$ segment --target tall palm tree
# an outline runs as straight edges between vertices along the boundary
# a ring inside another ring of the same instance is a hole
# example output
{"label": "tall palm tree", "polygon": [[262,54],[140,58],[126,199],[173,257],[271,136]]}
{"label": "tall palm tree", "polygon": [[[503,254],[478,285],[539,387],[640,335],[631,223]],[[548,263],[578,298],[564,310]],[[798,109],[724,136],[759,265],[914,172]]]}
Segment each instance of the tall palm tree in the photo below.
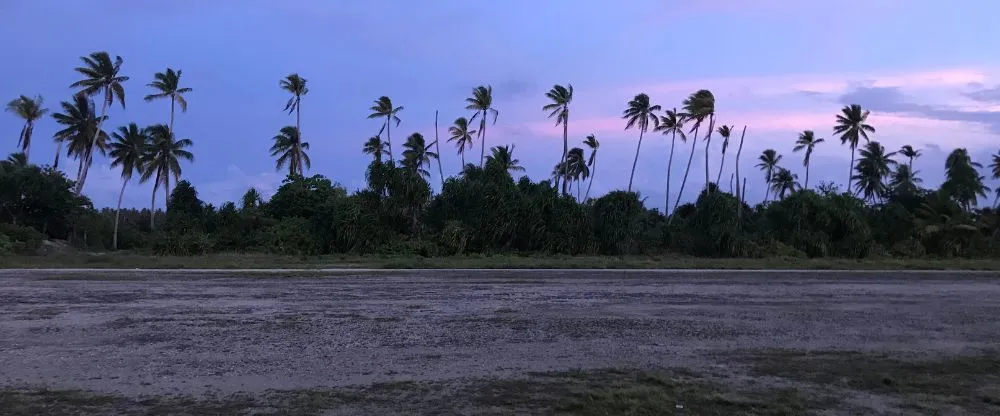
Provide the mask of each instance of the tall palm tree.
{"label": "tall palm tree", "polygon": [[953,199],[967,211],[976,206],[978,197],[984,197],[990,189],[983,184],[984,177],[979,175],[978,169],[983,165],[973,161],[965,148],[957,148],[948,155],[945,165],[946,169],[946,178],[940,189]]}
{"label": "tall palm tree", "polygon": [[793,193],[798,185],[797,182],[797,175],[793,174],[787,169],[779,167],[771,179],[770,190],[775,194],[777,199],[784,199],[786,192]]}
{"label": "tall palm tree", "polygon": [[725,158],[729,143],[733,130],[732,130],[734,126],[723,125],[716,130],[723,139],[721,151],[721,158],[717,176],[716,183],[718,185],[721,179],[721,175],[724,167]]}
{"label": "tall palm tree", "polygon": [[[666,111],[664,115],[660,116],[660,125],[655,129],[661,131],[663,135],[671,135],[671,140],[670,151],[668,157],[667,181],[666,185],[665,208],[664,213],[668,215],[669,211],[670,190],[672,170],[672,164],[677,136],[680,135],[682,142],[686,142],[686,136],[683,127],[683,116],[678,113],[676,108]],[[689,170],[691,159],[690,158],[688,164]],[[681,193],[683,190],[683,184],[682,182]]]}
{"label": "tall palm tree", "polygon": [[816,145],[825,141],[823,138],[817,138],[812,130],[804,130],[799,136],[792,151],[797,152],[805,150],[803,165],[806,170],[805,183],[804,188],[808,189],[810,168],[810,159]]}
{"label": "tall palm tree", "polygon": [[367,118],[372,119],[386,118],[380,130],[379,135],[385,130],[387,138],[388,153],[390,157],[390,163],[394,163],[393,148],[391,140],[391,125],[393,121],[398,128],[401,121],[397,114],[404,109],[402,106],[394,107],[391,99],[387,96],[382,96],[375,100],[373,105],[370,109],[371,113]]}
{"label": "tall palm tree", "polygon": [[270,149],[272,157],[279,157],[276,161],[276,169],[280,170],[287,164],[289,171],[289,176],[304,175],[304,168],[311,168],[311,160],[306,152],[309,148],[309,142],[303,142],[296,127],[292,126],[284,126],[279,133],[271,139],[275,142]]}
{"label": "tall palm tree", "polygon": [[[167,125],[157,124],[148,128],[148,133],[151,141],[143,161],[146,168],[139,180],[143,182],[155,177],[152,198],[152,202],[155,206],[155,193],[159,186],[163,185],[165,198],[165,207],[169,210],[170,179],[172,175],[175,182],[180,180],[182,169],[180,165],[181,160],[193,161],[195,156],[187,149],[194,144],[190,139],[183,139],[177,140]],[[153,226],[153,209],[151,205],[151,229]]]}
{"label": "tall palm tree", "polygon": [[362,149],[364,154],[368,154],[373,156],[376,163],[381,165],[382,161],[382,156],[387,154],[384,143],[379,136],[372,136],[366,142]]}
{"label": "tall palm tree", "polygon": [[767,149],[762,152],[762,154],[758,157],[759,163],[755,166],[765,172],[765,179],[766,189],[764,201],[766,203],[768,199],[771,188],[773,177],[774,179],[774,173],[777,169],[781,169],[778,165],[783,157],[773,149]]}
{"label": "tall palm tree", "polygon": [[[79,94],[91,97],[97,95],[103,95],[102,108],[96,129],[92,132],[93,136],[92,142],[99,142],[98,136],[102,134],[101,125],[107,117],[107,111],[116,99],[125,109],[125,92],[122,84],[130,78],[119,74],[123,61],[121,57],[117,55],[113,61],[108,53],[103,51],[91,53],[89,56],[81,57],[84,65],[74,70],[84,76],[82,80],[72,83],[70,88],[80,88]],[[79,177],[75,190],[77,194],[81,193],[92,161],[92,153],[86,153],[87,161]]]}
{"label": "tall palm tree", "polygon": [[842,108],[841,113],[836,116],[836,124],[834,127],[834,134],[838,135],[842,144],[849,144],[851,152],[851,163],[849,171],[849,178],[846,189],[850,190],[854,172],[854,165],[856,149],[862,137],[867,143],[869,140],[869,133],[874,133],[876,129],[867,123],[867,118],[871,112],[867,110],[863,110],[861,106],[857,104],[853,104]]}
{"label": "tall palm tree", "polygon": [[443,172],[442,162],[440,156],[441,155],[439,142],[440,140],[439,136],[438,117],[438,110],[435,110],[435,117],[434,121],[435,137],[433,144],[435,149],[435,153],[438,155],[437,160],[437,164],[439,168],[439,174],[442,187],[441,190],[443,191],[445,179]]}
{"label": "tall palm tree", "polygon": [[428,177],[431,175],[424,167],[430,167],[431,161],[439,156],[430,150],[433,145],[426,144],[424,137],[419,133],[414,133],[409,136],[404,144],[403,159],[402,163],[404,167],[423,176]]}
{"label": "tall palm tree", "polygon": [[583,200],[585,201],[589,199],[589,195],[593,182],[594,178],[596,175],[596,157],[600,144],[595,135],[591,134],[587,136],[583,142],[591,151],[587,164],[591,171],[590,179],[586,193]]}
{"label": "tall palm tree", "polygon": [[154,81],[147,85],[158,92],[144,96],[144,101],[149,102],[160,99],[169,98],[170,102],[170,111],[169,128],[174,132],[175,105],[180,107],[182,112],[186,112],[187,104],[184,94],[192,91],[192,88],[184,87],[180,87],[181,70],[174,70],[168,67],[165,72],[158,72],[154,74]]}
{"label": "tall palm tree", "polygon": [[469,121],[464,117],[458,117],[455,121],[453,126],[449,127],[449,131],[450,137],[447,141],[451,142],[454,141],[458,149],[458,153],[461,157],[463,169],[466,163],[464,157],[464,150],[473,148],[473,142],[472,135],[476,134],[477,130],[469,130]]}
{"label": "tall palm tree", "polygon": [[526,171],[520,164],[520,161],[513,156],[514,146],[503,145],[491,148],[491,155],[487,156],[486,165],[495,165],[501,169],[509,173]]}
{"label": "tall palm tree", "polygon": [[661,110],[661,106],[651,104],[649,96],[644,93],[640,93],[627,103],[627,107],[623,112],[622,118],[626,120],[625,131],[636,127],[639,131],[639,139],[628,186],[628,192],[631,192],[633,181],[644,133],[648,130],[652,123],[654,129],[659,127],[660,120],[655,113]]}
{"label": "tall palm tree", "polygon": [[897,164],[891,158],[896,152],[886,153],[885,149],[878,141],[869,141],[860,152],[860,157],[855,168],[856,174],[852,179],[857,180],[855,186],[857,194],[863,194],[866,201],[873,202],[877,199],[882,200],[886,196],[888,189],[886,180],[892,171],[891,167]]}
{"label": "tall palm tree", "polygon": [[[567,178],[571,180],[577,184],[577,200],[580,201],[581,182],[590,176],[590,170],[586,162],[583,149],[575,147],[568,152],[566,162],[565,160]],[[566,187],[571,192],[571,185]]]}
{"label": "tall palm tree", "polygon": [[30,145],[35,121],[43,117],[49,110],[43,107],[43,99],[40,95],[33,98],[23,95],[7,103],[6,111],[12,112],[24,121],[24,124],[18,138],[18,145],[26,158],[30,156]]}
{"label": "tall palm tree", "polygon": [[478,131],[478,136],[481,142],[481,154],[480,167],[482,167],[485,159],[485,147],[486,129],[488,116],[493,115],[493,123],[495,126],[498,116],[498,110],[493,108],[492,97],[492,86],[479,86],[473,89],[472,97],[466,98],[467,105],[465,109],[474,111],[473,115],[469,120],[470,123],[475,121],[478,117],[480,124]]}
{"label": "tall palm tree", "polygon": [[707,119],[709,122],[707,132],[705,139],[705,186],[707,190],[710,182],[709,171],[709,148],[714,127],[715,99],[713,94],[707,90],[698,90],[683,101],[683,106],[687,120],[693,120],[695,123],[691,130],[695,133],[694,141],[697,142],[697,131],[701,124]]}
{"label": "tall palm tree", "polygon": [[922,155],[921,151],[913,148],[911,145],[903,145],[898,153],[908,159],[908,165],[910,170],[912,171],[912,165],[914,160]]}
{"label": "tall palm tree", "polygon": [[149,138],[146,129],[140,129],[134,121],[127,126],[120,126],[117,131],[112,133],[110,146],[111,168],[120,167],[121,171],[122,184],[115,213],[115,224],[113,238],[113,249],[117,251],[118,234],[120,219],[120,211],[126,186],[134,174],[142,175],[144,171],[144,159],[149,143]]}
{"label": "tall palm tree", "polygon": [[[556,85],[544,95],[552,102],[543,106],[541,110],[549,112],[548,118],[556,117],[556,126],[562,125],[563,129],[563,150],[561,158],[561,162],[565,162],[567,157],[568,149],[568,129],[569,107],[573,97],[573,86],[568,84],[568,88],[561,85]],[[560,178],[556,178],[555,186],[558,188]]]}
{"label": "tall palm tree", "polygon": [[279,82],[279,87],[292,94],[283,110],[290,113],[295,112],[296,118],[296,123],[295,128],[301,141],[301,127],[300,118],[301,98],[309,92],[307,85],[307,80],[303,78],[296,72],[287,76]]}
{"label": "tall palm tree", "polygon": [[107,134],[98,127],[107,116],[97,116],[94,103],[87,96],[80,94],[75,94],[72,103],[61,102],[63,113],[55,113],[51,116],[59,123],[65,127],[55,133],[54,138],[58,144],[54,168],[58,167],[60,152],[63,143],[68,143],[67,155],[78,159],[79,163],[77,175],[77,193],[81,190],[79,182],[85,170],[92,162],[92,155],[95,150],[104,154],[107,146]]}

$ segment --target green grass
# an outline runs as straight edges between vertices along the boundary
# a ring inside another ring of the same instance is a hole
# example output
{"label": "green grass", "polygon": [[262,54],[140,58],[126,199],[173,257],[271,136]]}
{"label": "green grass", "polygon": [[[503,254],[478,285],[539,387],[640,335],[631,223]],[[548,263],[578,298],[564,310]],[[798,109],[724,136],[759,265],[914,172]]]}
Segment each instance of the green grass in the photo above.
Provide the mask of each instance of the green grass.
{"label": "green grass", "polygon": [[260,254],[218,254],[186,257],[174,256],[156,256],[132,254],[97,254],[76,253],[56,256],[4,256],[0,261],[0,268],[87,268],[120,269],[146,268],[169,269],[305,268],[326,268],[419,269],[423,268],[516,269],[530,268],[551,269],[591,268],[596,269],[680,269],[693,268],[716,269],[796,269],[829,270],[885,269],[896,270],[967,270],[1000,271],[1000,259],[911,259],[885,258],[858,260],[830,258],[811,259],[779,257],[753,259],[733,258],[702,258],[678,256],[558,256],[478,255],[445,257],[332,255],[328,256],[284,256]]}

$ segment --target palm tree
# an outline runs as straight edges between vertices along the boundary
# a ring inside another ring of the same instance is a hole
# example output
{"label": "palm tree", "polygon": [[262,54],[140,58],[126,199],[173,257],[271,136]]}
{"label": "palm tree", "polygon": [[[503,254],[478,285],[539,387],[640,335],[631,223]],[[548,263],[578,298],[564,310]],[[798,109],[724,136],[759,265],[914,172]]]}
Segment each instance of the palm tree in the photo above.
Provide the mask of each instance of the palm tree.
{"label": "palm tree", "polygon": [[43,117],[49,110],[43,107],[43,99],[40,95],[33,98],[23,95],[7,103],[6,110],[15,114],[25,121],[18,139],[18,145],[26,158],[30,156],[30,145],[35,121]]}
{"label": "palm tree", "polygon": [[[1000,179],[1000,150],[997,153],[991,156],[991,162],[990,167],[991,169],[992,179]],[[1000,200],[1000,187],[996,188],[997,196],[997,200]]]}
{"label": "palm tree", "polygon": [[284,110],[290,114],[295,111],[296,119],[296,123],[295,128],[299,139],[301,142],[301,129],[300,118],[301,98],[309,92],[307,85],[307,80],[303,78],[296,72],[287,76],[279,82],[280,88],[288,92],[292,95],[286,103]]}
{"label": "palm tree", "polygon": [[182,112],[186,112],[187,104],[184,94],[192,91],[192,88],[180,87],[181,70],[174,70],[168,67],[165,72],[159,72],[154,74],[154,81],[147,85],[153,88],[158,92],[144,96],[144,99],[147,103],[159,99],[170,98],[170,113],[169,128],[173,132],[175,113],[175,104],[180,107]]}
{"label": "palm tree", "polygon": [[857,104],[853,104],[842,108],[841,113],[836,116],[836,124],[834,128],[834,134],[839,135],[842,144],[849,144],[851,151],[851,163],[849,171],[850,174],[846,189],[850,190],[854,171],[855,152],[861,138],[868,142],[869,140],[869,133],[874,133],[876,129],[867,123],[867,118],[871,112],[867,110],[863,110],[861,106]]}
{"label": "palm tree", "polygon": [[137,124],[133,122],[126,126],[119,127],[111,136],[113,140],[109,145],[112,168],[120,167],[123,184],[119,195],[117,207],[115,213],[115,224],[113,238],[113,249],[117,251],[118,234],[120,219],[120,211],[126,186],[134,174],[142,175],[144,171],[144,165],[143,161],[149,144],[149,138],[146,129],[140,129]]}
{"label": "palm tree", "polygon": [[[665,214],[669,213],[669,208],[670,190],[672,170],[672,164],[677,136],[680,135],[682,142],[686,141],[686,136],[683,127],[683,117],[679,115],[676,108],[666,111],[664,115],[660,117],[660,124],[655,130],[661,131],[663,135],[671,135],[671,140],[670,151],[668,157],[668,164],[665,203]],[[689,157],[688,170],[690,167],[691,160]],[[683,191],[683,181],[682,183],[681,192]]]}
{"label": "palm tree", "polygon": [[898,153],[908,159],[908,165],[911,171],[912,169],[912,165],[914,160],[922,155],[921,151],[913,148],[911,145],[903,145]]}
{"label": "palm tree", "polygon": [[[130,77],[118,76],[123,61],[120,56],[116,56],[113,62],[108,52],[93,52],[89,56],[81,57],[84,65],[74,69],[85,78],[71,84],[70,88],[80,88],[79,94],[91,97],[97,95],[103,95],[101,112],[91,141],[97,143],[102,132],[101,125],[106,119],[108,107],[117,99],[124,110],[125,107],[125,93],[123,85]],[[85,156],[87,159],[76,186],[76,194],[81,193],[92,161],[92,154],[88,152]]]}
{"label": "palm tree", "polygon": [[825,141],[823,138],[817,138],[812,130],[804,130],[799,136],[792,151],[797,152],[805,150],[805,154],[803,164],[806,170],[805,183],[804,188],[808,189],[810,168],[810,163],[811,155],[816,145]]}
{"label": "palm tree", "polygon": [[703,122],[708,119],[709,123],[705,140],[705,186],[707,190],[710,182],[709,173],[709,148],[714,127],[714,122],[715,100],[714,96],[709,90],[699,90],[684,100],[683,105],[686,119],[696,121],[691,131],[695,132],[694,142],[697,142],[697,133],[698,129]]}
{"label": "palm tree", "polygon": [[380,130],[379,136],[383,130],[387,134],[388,151],[390,162],[394,164],[390,130],[392,122],[398,127],[401,121],[397,114],[404,109],[402,106],[394,107],[390,98],[386,96],[382,96],[375,100],[373,106],[369,108],[372,113],[367,117],[371,119],[386,118]]}
{"label": "palm tree", "polygon": [[920,171],[913,171],[909,164],[899,164],[893,173],[889,183],[889,188],[892,193],[896,195],[911,195],[916,193],[919,185],[922,181],[917,175]]}
{"label": "palm tree", "polygon": [[778,167],[777,170],[771,180],[770,190],[776,195],[778,199],[783,199],[787,191],[788,193],[794,192],[796,187],[798,186],[797,179],[797,175],[793,174],[787,169]]}
{"label": "palm tree", "polygon": [[289,169],[289,176],[304,175],[304,168],[311,168],[311,160],[306,152],[309,148],[309,142],[303,142],[296,127],[292,126],[284,126],[279,133],[271,139],[275,142],[270,149],[272,157],[279,157],[276,161],[276,169],[280,171],[286,164]]}
{"label": "palm tree", "polygon": [[472,135],[476,134],[477,130],[469,130],[469,121],[464,117],[459,117],[454,121],[454,125],[449,128],[450,139],[446,140],[450,142],[454,141],[458,149],[458,153],[461,157],[462,165],[464,169],[466,163],[464,157],[464,150],[473,148],[473,142]]}
{"label": "palm tree", "polygon": [[[575,147],[568,152],[566,162],[565,161],[567,178],[572,180],[577,183],[577,200],[580,200],[581,181],[586,180],[590,175],[590,170],[586,162],[583,149]],[[568,187],[571,192],[571,186],[567,187]]]}
{"label": "palm tree", "polygon": [[438,157],[437,153],[430,151],[431,145],[426,144],[424,137],[419,133],[414,133],[409,136],[404,144],[403,159],[402,163],[404,167],[425,177],[429,177],[430,173],[424,169],[425,166],[429,167],[432,160]]}
{"label": "palm tree", "polygon": [[[155,177],[152,198],[152,203],[155,207],[155,192],[161,184],[164,188],[165,206],[168,210],[170,188],[170,177],[172,176],[175,181],[179,181],[182,171],[180,164],[181,159],[193,162],[194,158],[193,154],[186,149],[192,146],[193,142],[189,139],[176,140],[168,125],[158,124],[148,127],[151,143],[142,163],[147,167],[139,179],[143,182]],[[151,229],[153,225],[153,206],[151,206]]]}
{"label": "palm tree", "polygon": [[[556,117],[556,126],[563,125],[563,150],[561,158],[561,162],[565,162],[567,157],[568,149],[568,129],[569,107],[573,97],[573,88],[571,84],[566,87],[560,85],[556,85],[544,95],[552,102],[543,106],[541,110],[549,112],[548,118]],[[555,186],[558,188],[560,178],[556,178]]]}
{"label": "palm tree", "polygon": [[774,173],[776,169],[781,169],[778,165],[783,157],[773,149],[765,149],[758,158],[759,162],[756,166],[765,172],[765,179],[766,189],[764,201],[766,203],[768,199],[771,188],[772,181],[774,177]]}
{"label": "palm tree", "polygon": [[863,194],[866,201],[873,202],[877,199],[883,200],[888,191],[886,179],[891,173],[891,167],[897,163],[891,158],[896,152],[886,153],[884,148],[878,141],[869,141],[860,152],[860,158],[855,169],[857,173],[852,179],[856,179],[856,194]]}
{"label": "palm tree", "polygon": [[655,128],[659,127],[659,118],[654,114],[662,108],[658,105],[651,105],[649,96],[644,93],[640,93],[627,103],[627,107],[623,112],[622,118],[626,120],[625,131],[637,126],[639,133],[639,139],[628,186],[628,192],[631,192],[633,181],[644,133],[649,129],[650,123]]}
{"label": "palm tree", "polygon": [[384,143],[379,136],[371,136],[368,140],[363,147],[363,153],[368,154],[373,156],[376,163],[381,164],[383,155],[387,154]]}
{"label": "palm tree", "polygon": [[439,133],[438,120],[438,110],[435,110],[435,117],[434,121],[435,137],[433,144],[435,149],[435,153],[438,154],[437,161],[442,188],[440,189],[443,191],[445,179],[443,172],[442,162],[440,156]]}
{"label": "palm tree", "polygon": [[96,116],[94,103],[87,96],[80,94],[75,94],[72,103],[60,102],[64,113],[54,113],[52,116],[57,123],[66,127],[55,133],[54,138],[58,144],[55,162],[53,167],[57,168],[63,142],[68,142],[68,155],[79,159],[76,192],[82,191],[79,182],[85,170],[92,162],[92,155],[95,149],[104,155],[107,145],[107,134],[98,127],[107,116]]}
{"label": "palm tree", "polygon": [[967,211],[977,204],[978,197],[984,197],[990,189],[983,184],[984,177],[979,175],[978,169],[983,165],[973,161],[964,147],[953,150],[946,159],[946,178],[940,189],[962,206]]}
{"label": "palm tree", "polygon": [[491,148],[491,155],[487,156],[486,165],[490,166],[494,165],[503,170],[509,173],[526,171],[520,164],[520,161],[513,157],[514,145],[504,145]]}
{"label": "palm tree", "polygon": [[590,179],[586,193],[583,200],[585,201],[589,199],[589,195],[594,178],[596,175],[596,158],[597,152],[600,146],[600,143],[594,134],[589,134],[583,142],[591,151],[587,164],[591,171]]}
{"label": "palm tree", "polygon": [[27,157],[23,152],[9,154],[6,160],[0,161],[0,172],[4,172],[5,169],[11,169],[24,168],[28,166],[28,162]]}
{"label": "palm tree", "polygon": [[734,126],[723,125],[716,130],[723,139],[722,147],[721,152],[721,158],[717,176],[716,185],[718,185],[721,179],[721,175],[724,167],[725,158],[733,128]]}
{"label": "palm tree", "polygon": [[488,85],[486,86],[479,86],[473,89],[472,96],[466,99],[467,104],[466,109],[471,110],[475,112],[469,120],[470,123],[475,121],[478,117],[480,121],[478,136],[481,141],[481,154],[480,167],[482,167],[485,159],[485,143],[487,120],[489,115],[493,115],[493,123],[495,126],[498,116],[498,110],[492,107],[492,87]]}

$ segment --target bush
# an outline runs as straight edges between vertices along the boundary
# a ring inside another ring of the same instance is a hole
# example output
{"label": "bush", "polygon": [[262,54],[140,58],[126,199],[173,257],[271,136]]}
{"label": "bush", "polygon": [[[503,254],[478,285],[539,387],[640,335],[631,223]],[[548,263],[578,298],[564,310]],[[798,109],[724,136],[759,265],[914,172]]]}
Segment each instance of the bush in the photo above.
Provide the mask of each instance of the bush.
{"label": "bush", "polygon": [[0,255],[8,255],[14,253],[14,245],[7,235],[3,234],[0,234]]}
{"label": "bush", "polygon": [[41,247],[42,243],[45,239],[45,235],[30,227],[6,223],[0,224],[0,234],[6,237],[11,244],[11,252],[26,254],[33,254]]}
{"label": "bush", "polygon": [[212,246],[212,242],[206,234],[198,232],[190,232],[186,233],[168,233],[160,234],[154,239],[153,248],[154,253],[158,255],[175,255],[180,256],[205,254]]}

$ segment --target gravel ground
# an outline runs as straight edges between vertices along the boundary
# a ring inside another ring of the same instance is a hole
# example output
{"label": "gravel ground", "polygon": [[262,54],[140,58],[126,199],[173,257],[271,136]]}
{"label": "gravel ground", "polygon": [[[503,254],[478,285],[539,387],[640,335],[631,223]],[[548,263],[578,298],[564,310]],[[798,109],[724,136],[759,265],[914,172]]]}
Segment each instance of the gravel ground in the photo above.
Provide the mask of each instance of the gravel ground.
{"label": "gravel ground", "polygon": [[604,368],[687,368],[720,371],[732,357],[770,350],[889,352],[900,356],[947,357],[981,352],[1000,345],[1000,278],[991,274],[936,272],[871,272],[533,271],[433,271],[296,273],[268,276],[244,272],[188,273],[180,271],[0,272],[0,387],[37,385],[129,395],[221,393],[359,385],[403,380],[438,381],[469,377],[511,377],[533,372]]}

